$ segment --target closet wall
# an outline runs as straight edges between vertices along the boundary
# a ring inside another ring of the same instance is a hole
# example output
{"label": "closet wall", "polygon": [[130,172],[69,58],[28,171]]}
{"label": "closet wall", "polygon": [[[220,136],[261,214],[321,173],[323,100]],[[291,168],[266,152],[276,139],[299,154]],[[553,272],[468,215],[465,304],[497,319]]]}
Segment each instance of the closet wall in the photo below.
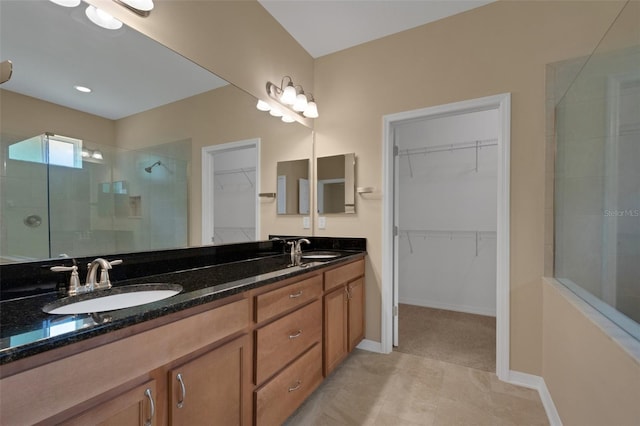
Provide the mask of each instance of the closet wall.
{"label": "closet wall", "polygon": [[214,244],[224,244],[251,241],[256,241],[256,204],[255,200],[256,194],[256,174],[255,153],[253,149],[238,149],[214,154],[214,213],[213,217],[214,229]]}
{"label": "closet wall", "polygon": [[399,245],[399,302],[409,304],[495,316],[496,299],[497,145],[498,115],[496,109],[441,118],[417,120],[401,124],[395,130],[395,139],[399,149],[399,197],[398,201]]}

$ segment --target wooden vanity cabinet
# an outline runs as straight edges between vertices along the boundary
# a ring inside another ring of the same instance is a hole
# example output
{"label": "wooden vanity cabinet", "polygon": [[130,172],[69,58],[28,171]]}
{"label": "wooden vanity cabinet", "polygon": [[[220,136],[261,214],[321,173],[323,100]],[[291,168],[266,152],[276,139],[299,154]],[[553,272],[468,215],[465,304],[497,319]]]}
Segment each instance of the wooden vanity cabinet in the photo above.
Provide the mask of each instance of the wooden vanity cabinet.
{"label": "wooden vanity cabinet", "polygon": [[0,424],[115,425],[119,426],[224,425],[278,425],[291,415],[331,372],[364,337],[364,258],[352,262],[314,271],[160,318],[61,349],[66,353],[51,360],[49,352],[25,360],[26,368],[14,363],[12,374],[3,374],[0,383]]}
{"label": "wooden vanity cabinet", "polygon": [[365,292],[364,287],[364,258],[335,268],[324,273],[324,336],[323,373],[325,377],[329,375],[339,363],[343,361],[346,357],[364,337],[365,324],[364,313]]}
{"label": "wooden vanity cabinet", "polygon": [[323,275],[317,272],[316,275],[273,288],[266,287],[265,292],[255,296],[255,317],[257,324],[255,332],[255,370],[254,413],[256,425],[279,425],[315,390],[322,380],[322,301]]}
{"label": "wooden vanity cabinet", "polygon": [[250,338],[245,335],[170,370],[168,376],[169,384],[169,416],[171,425],[196,425],[201,424],[225,426],[230,425],[250,425],[250,400],[249,383],[246,378],[251,361]]}
{"label": "wooden vanity cabinet", "polygon": [[62,426],[83,426],[90,425],[113,426],[155,426],[157,418],[156,412],[157,400],[156,384],[155,380],[151,380],[145,383],[123,391],[115,396],[103,402],[93,406],[88,410],[65,421],[57,423]]}

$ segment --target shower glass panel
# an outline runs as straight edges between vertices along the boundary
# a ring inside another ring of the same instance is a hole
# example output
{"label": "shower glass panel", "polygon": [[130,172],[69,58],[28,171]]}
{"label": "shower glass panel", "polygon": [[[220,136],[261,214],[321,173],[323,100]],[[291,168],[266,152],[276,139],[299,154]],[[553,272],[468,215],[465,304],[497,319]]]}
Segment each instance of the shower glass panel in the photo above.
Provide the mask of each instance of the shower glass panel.
{"label": "shower glass panel", "polygon": [[[640,215],[640,27],[638,2],[628,2],[596,50],[583,65],[556,106],[555,221],[555,276],[572,290],[640,341]],[[568,63],[556,67],[556,81],[566,80],[576,63]]]}
{"label": "shower glass panel", "polygon": [[15,141],[3,136],[1,158],[3,166],[0,178],[0,211],[1,225],[0,262],[7,263],[64,256],[87,256],[181,247],[187,246],[187,198],[188,188],[187,173],[191,149],[191,140],[175,142],[135,151],[61,138],[54,139],[47,134],[23,141]]}

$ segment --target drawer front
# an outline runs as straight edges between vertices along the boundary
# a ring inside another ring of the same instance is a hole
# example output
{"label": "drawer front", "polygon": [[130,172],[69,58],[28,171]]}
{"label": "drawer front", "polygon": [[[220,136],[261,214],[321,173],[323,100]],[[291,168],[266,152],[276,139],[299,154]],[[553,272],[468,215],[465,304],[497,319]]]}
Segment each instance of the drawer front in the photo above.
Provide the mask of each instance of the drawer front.
{"label": "drawer front", "polygon": [[365,268],[364,267],[364,258],[348,264],[331,270],[324,273],[324,290],[326,291],[359,277],[364,275]]}
{"label": "drawer front", "polygon": [[255,407],[256,425],[278,425],[283,423],[317,387],[322,382],[322,353],[320,344],[317,344],[261,388],[255,392]]}
{"label": "drawer front", "polygon": [[322,292],[322,276],[318,275],[308,279],[256,296],[256,322],[259,323],[267,319],[275,316],[290,309],[301,306],[315,298],[319,297]]}
{"label": "drawer front", "polygon": [[321,341],[322,331],[322,305],[320,299],[256,331],[256,366],[255,373],[256,384],[260,384],[315,343]]}

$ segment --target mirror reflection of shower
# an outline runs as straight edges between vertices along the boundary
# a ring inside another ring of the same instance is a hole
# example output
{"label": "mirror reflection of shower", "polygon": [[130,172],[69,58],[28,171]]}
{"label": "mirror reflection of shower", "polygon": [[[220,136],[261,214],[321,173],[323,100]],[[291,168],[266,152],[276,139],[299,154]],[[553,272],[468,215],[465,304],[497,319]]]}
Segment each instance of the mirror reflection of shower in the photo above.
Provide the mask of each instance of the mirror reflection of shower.
{"label": "mirror reflection of shower", "polygon": [[171,176],[173,173],[173,171],[167,167],[168,166],[159,160],[149,166],[144,168],[144,171],[150,174],[152,173],[153,169],[157,166],[162,166]]}
{"label": "mirror reflection of shower", "polygon": [[146,169],[144,169],[148,174],[152,173],[152,170],[155,166],[162,165],[161,161],[156,161],[155,163],[150,166],[144,168]]}

